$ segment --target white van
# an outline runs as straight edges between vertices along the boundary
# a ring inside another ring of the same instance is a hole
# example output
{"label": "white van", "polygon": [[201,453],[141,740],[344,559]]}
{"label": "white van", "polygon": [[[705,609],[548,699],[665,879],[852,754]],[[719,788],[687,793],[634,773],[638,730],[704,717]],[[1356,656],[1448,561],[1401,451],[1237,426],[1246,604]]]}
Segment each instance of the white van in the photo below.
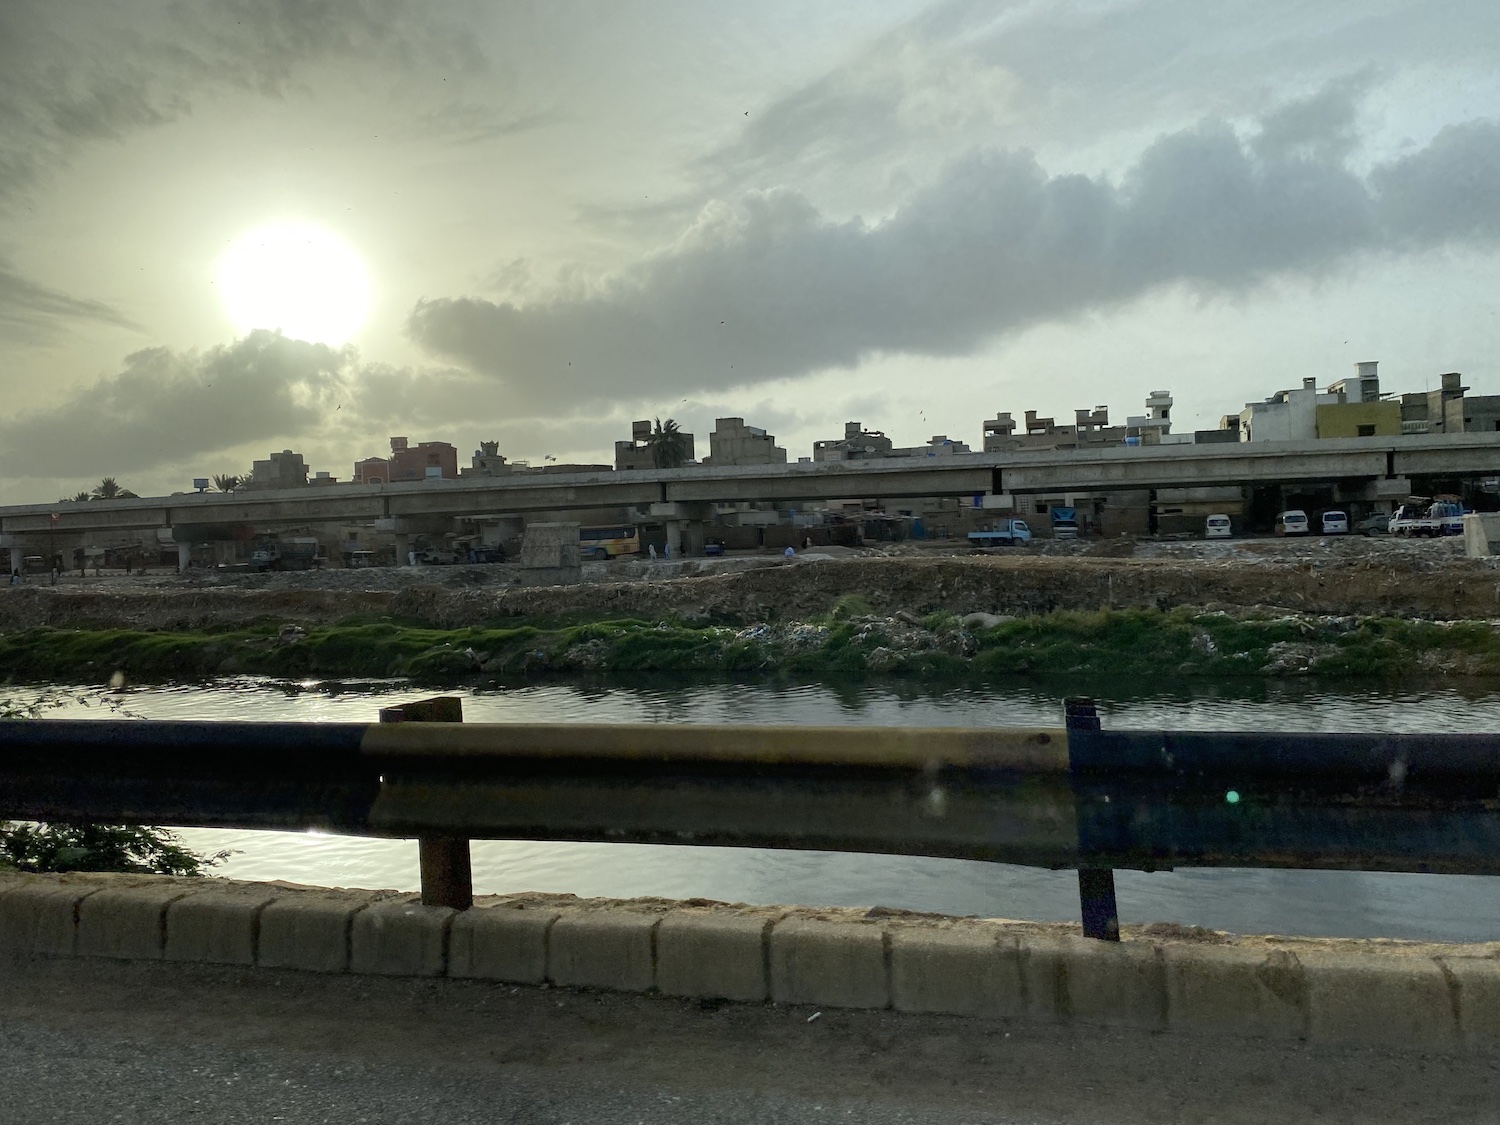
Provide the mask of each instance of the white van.
{"label": "white van", "polygon": [[1227,538],[1232,536],[1232,526],[1229,516],[1222,514],[1212,514],[1207,517],[1205,528],[1205,538]]}
{"label": "white van", "polygon": [[1278,534],[1286,536],[1293,535],[1309,535],[1309,523],[1305,512],[1301,510],[1289,510],[1279,514],[1276,523],[1276,530]]}
{"label": "white van", "polygon": [[1344,534],[1349,533],[1349,522],[1347,513],[1336,510],[1331,510],[1323,512],[1321,520],[1321,529],[1323,535]]}

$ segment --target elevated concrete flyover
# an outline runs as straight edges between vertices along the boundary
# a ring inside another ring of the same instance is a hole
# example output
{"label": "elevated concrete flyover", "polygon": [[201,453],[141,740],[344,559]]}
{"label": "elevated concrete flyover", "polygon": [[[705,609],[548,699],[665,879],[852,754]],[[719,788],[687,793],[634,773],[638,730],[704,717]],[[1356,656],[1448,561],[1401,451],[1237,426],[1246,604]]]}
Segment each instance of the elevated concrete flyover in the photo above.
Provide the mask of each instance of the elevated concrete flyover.
{"label": "elevated concrete flyover", "polygon": [[232,494],[182,494],[169,497],[0,507],[0,534],[23,535],[130,531],[237,523],[266,530],[312,523],[497,517],[576,510],[763,501],[812,502],[853,498],[893,499],[1002,493],[1085,492],[1239,484],[1395,480],[1413,476],[1468,477],[1500,474],[1500,432],[1287,442],[1127,446],[1061,451],[964,454],[936,457],[724,467],[688,466],[680,469],[506,476],[256,491]]}
{"label": "elevated concrete flyover", "polygon": [[1421,476],[1471,476],[1500,474],[1500,434],[1486,433],[1195,445],[1110,446],[1096,449],[983,455],[994,464],[995,492],[1018,493],[1102,491],[1214,485],[1328,482]]}
{"label": "elevated concrete flyover", "polygon": [[170,497],[0,507],[0,534],[80,533],[246,523],[264,529],[320,522],[401,521],[436,517],[473,518],[599,508],[767,500],[808,501],[863,497],[894,498],[989,492],[994,471],[978,457],[936,459],[715,468],[695,466],[672,470],[533,475],[256,491],[233,494],[184,494]]}

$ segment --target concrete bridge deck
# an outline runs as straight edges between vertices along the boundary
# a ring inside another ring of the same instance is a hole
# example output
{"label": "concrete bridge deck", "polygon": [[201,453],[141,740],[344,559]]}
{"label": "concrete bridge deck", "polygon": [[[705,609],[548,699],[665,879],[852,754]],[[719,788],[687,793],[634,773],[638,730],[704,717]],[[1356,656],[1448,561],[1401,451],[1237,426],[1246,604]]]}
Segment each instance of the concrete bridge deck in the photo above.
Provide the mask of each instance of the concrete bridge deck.
{"label": "concrete bridge deck", "polygon": [[131,531],[191,526],[248,525],[267,528],[321,522],[478,518],[612,507],[687,506],[756,501],[811,501],[856,498],[893,499],[1002,493],[1081,492],[1235,484],[1400,480],[1418,476],[1471,477],[1500,474],[1499,432],[1312,441],[1096,448],[1072,451],[959,454],[951,456],[743,467],[689,467],[671,470],[534,475],[255,491],[225,495],[209,493],[83,503],[60,503],[0,506],[0,536]]}

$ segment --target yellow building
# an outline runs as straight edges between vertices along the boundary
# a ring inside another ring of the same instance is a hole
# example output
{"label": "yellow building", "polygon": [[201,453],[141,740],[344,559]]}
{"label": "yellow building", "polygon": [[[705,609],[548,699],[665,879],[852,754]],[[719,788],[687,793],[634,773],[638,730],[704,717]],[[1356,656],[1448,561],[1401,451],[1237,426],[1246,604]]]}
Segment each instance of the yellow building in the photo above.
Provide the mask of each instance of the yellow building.
{"label": "yellow building", "polygon": [[1394,401],[1352,402],[1316,405],[1316,432],[1318,438],[1343,438],[1400,436],[1402,432],[1401,405]]}

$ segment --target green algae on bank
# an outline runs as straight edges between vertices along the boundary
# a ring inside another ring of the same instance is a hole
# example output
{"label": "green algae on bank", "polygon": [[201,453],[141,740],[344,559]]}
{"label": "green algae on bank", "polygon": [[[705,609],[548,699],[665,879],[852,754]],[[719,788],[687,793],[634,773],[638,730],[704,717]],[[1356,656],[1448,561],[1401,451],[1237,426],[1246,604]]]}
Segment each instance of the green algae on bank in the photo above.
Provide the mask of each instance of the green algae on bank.
{"label": "green algae on bank", "polygon": [[735,626],[705,622],[622,619],[579,623],[543,622],[446,630],[370,621],[308,628],[285,626],[217,632],[86,631],[43,628],[0,634],[0,676],[16,681],[105,682],[118,670],[133,682],[196,681],[240,673],[281,677],[402,677],[427,683],[652,673],[753,674],[804,680],[896,676],[935,681],[991,680],[1019,675],[1223,677],[1280,677],[1310,674],[1385,680],[1410,675],[1500,676],[1500,634],[1486,621],[1434,622],[1387,618],[1234,615],[1183,610],[1063,612],[1012,619],[961,620],[950,614],[878,616],[851,598],[818,619],[790,624]]}

